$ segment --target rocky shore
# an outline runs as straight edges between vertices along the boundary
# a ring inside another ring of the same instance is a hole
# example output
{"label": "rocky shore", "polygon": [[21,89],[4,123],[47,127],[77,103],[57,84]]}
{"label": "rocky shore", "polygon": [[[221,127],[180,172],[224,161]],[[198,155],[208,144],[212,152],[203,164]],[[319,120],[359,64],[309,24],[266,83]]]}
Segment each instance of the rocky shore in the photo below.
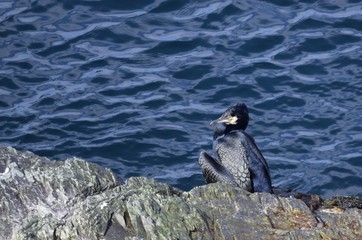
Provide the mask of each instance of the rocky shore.
{"label": "rocky shore", "polygon": [[7,239],[171,239],[362,239],[362,199],[358,197],[337,197],[322,201],[319,196],[282,191],[273,195],[266,193],[250,193],[241,189],[224,184],[212,184],[196,187],[189,192],[185,192],[166,184],[140,177],[128,179],[125,183],[121,183],[112,171],[74,157],[63,161],[52,161],[29,152],[21,152],[9,147],[0,147],[0,239]]}

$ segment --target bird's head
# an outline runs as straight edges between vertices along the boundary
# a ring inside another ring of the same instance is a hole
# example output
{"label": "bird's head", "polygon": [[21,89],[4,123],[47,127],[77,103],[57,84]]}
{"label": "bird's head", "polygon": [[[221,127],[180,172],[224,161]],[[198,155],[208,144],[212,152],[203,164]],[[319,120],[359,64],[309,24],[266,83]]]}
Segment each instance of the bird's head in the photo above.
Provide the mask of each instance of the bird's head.
{"label": "bird's head", "polygon": [[219,124],[220,124],[224,125],[225,129],[229,131],[234,130],[245,130],[248,124],[249,119],[249,115],[247,106],[243,103],[239,103],[230,107],[217,119],[209,123],[212,126]]}

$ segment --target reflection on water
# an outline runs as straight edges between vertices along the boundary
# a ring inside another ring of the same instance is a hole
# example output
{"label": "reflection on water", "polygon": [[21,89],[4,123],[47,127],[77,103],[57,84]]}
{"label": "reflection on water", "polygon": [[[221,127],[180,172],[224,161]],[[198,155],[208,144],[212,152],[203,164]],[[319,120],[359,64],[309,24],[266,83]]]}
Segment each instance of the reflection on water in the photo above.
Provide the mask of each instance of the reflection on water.
{"label": "reflection on water", "polygon": [[39,1],[21,0],[0,3],[0,110],[0,144],[33,151],[50,158],[61,159],[75,155],[111,168],[123,178],[141,175],[159,179],[185,189],[204,183],[197,161],[201,149],[210,150],[212,145],[212,132],[207,123],[220,114],[226,107],[239,101],[245,101],[251,112],[251,120],[247,131],[253,135],[270,165],[274,185],[328,196],[336,194],[361,194],[362,147],[361,122],[362,69],[361,32],[362,28],[361,1],[251,1],[141,1],[81,1]]}

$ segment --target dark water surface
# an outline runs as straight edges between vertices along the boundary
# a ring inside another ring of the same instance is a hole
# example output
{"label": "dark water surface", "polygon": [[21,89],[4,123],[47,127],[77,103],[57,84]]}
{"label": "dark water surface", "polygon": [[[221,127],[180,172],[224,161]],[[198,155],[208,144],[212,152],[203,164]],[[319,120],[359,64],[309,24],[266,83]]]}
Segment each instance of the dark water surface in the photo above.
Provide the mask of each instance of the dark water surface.
{"label": "dark water surface", "polygon": [[284,1],[280,0],[258,1],[209,1],[176,0],[122,1],[54,1],[19,0],[0,1],[0,144],[33,151],[53,159],[64,159],[71,156],[77,156],[113,169],[121,178],[140,175],[158,179],[186,190],[204,183],[197,161],[200,149],[212,150],[212,131],[207,124],[227,107],[242,100],[249,106],[252,117],[247,131],[254,137],[270,166],[274,185],[301,191],[321,194],[326,197],[337,194],[362,194],[362,1],[351,0],[329,1]]}

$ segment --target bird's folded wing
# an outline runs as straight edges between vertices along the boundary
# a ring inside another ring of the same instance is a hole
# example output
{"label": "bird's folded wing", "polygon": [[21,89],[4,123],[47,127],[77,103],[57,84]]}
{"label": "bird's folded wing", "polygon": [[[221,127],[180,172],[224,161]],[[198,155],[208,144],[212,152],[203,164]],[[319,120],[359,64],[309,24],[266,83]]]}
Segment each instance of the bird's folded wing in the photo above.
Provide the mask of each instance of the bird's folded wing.
{"label": "bird's folded wing", "polygon": [[245,132],[243,132],[244,134],[248,139],[248,144],[251,150],[257,157],[262,163],[267,171],[269,176],[270,176],[270,172],[269,167],[265,159],[261,153],[255,142],[254,138]]}
{"label": "bird's folded wing", "polygon": [[218,163],[213,157],[206,153],[206,152],[202,151],[200,154],[199,161],[200,166],[202,170],[205,181],[209,183],[222,182],[234,185],[237,185],[234,179],[234,178],[226,168]]}

